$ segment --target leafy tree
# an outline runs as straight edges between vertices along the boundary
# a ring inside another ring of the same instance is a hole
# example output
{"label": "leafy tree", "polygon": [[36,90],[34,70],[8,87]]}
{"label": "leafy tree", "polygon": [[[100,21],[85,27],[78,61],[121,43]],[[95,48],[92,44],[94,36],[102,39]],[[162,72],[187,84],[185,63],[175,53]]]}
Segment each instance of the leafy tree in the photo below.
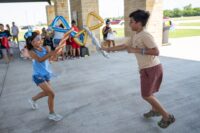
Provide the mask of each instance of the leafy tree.
{"label": "leafy tree", "polygon": [[167,17],[173,17],[173,11],[169,10],[164,10],[164,16]]}
{"label": "leafy tree", "polygon": [[173,10],[173,17],[181,17],[182,15],[182,11],[180,9],[176,8]]}
{"label": "leafy tree", "polygon": [[200,8],[192,8],[192,4],[188,4],[190,5],[185,5],[187,6],[183,7],[183,10],[176,8],[172,10],[164,10],[164,16],[167,17],[174,17],[189,16],[200,16]]}
{"label": "leafy tree", "polygon": [[194,16],[200,16],[200,8],[193,8],[194,12]]}

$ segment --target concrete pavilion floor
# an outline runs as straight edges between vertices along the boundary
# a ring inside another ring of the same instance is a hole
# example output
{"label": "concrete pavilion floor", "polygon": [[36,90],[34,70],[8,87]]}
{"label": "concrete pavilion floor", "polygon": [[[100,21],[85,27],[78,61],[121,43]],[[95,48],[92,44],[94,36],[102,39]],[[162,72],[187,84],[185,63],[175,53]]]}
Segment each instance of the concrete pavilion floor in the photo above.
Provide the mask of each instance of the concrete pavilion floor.
{"label": "concrete pavilion floor", "polygon": [[173,113],[176,118],[176,122],[167,129],[162,129],[157,126],[157,122],[161,118],[145,119],[142,116],[143,113],[149,110],[149,105],[140,97],[140,90],[139,75],[135,57],[125,52],[116,52],[110,54],[110,59],[105,59],[101,54],[94,54],[89,57],[80,59],[60,61],[51,65],[56,76],[52,80],[52,84],[56,94],[55,103],[56,111],[65,117],[61,122],[52,122],[47,119],[48,112],[47,97],[38,101],[39,109],[34,111],[30,109],[27,99],[40,91],[31,79],[32,68],[31,61],[26,60],[16,57],[14,61],[7,65],[0,59],[0,90],[1,94],[0,99],[0,133],[200,133],[200,124],[199,120],[200,116],[200,62],[196,61],[169,57],[159,57],[164,67],[164,78],[160,92],[156,94],[161,103],[166,107],[168,111]]}

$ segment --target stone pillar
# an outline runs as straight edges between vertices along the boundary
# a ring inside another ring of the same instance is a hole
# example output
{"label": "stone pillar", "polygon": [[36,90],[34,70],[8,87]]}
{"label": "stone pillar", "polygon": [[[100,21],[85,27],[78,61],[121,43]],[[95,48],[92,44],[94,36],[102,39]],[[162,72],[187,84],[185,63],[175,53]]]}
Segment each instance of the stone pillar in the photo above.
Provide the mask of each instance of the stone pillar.
{"label": "stone pillar", "polygon": [[[83,28],[83,25],[86,25],[87,17],[88,13],[91,12],[97,12],[95,13],[99,14],[99,9],[98,0],[70,0],[71,14],[71,19],[74,19],[77,23],[80,30]],[[90,52],[96,51],[94,45],[91,44],[91,39],[88,39],[87,47],[89,47]],[[100,29],[97,29],[93,31],[93,32],[98,39],[100,39]],[[93,24],[97,23],[96,19],[92,20]]]}
{"label": "stone pillar", "polygon": [[134,11],[138,9],[146,10],[149,11],[151,16],[150,17],[146,27],[147,31],[149,31],[154,37],[157,44],[161,46],[162,42],[162,30],[163,14],[162,3],[163,5],[163,0],[124,0],[124,7],[125,25],[125,36],[127,37],[131,35],[131,30],[129,26],[129,14]]}
{"label": "stone pillar", "polygon": [[46,9],[47,21],[47,25],[50,25],[55,17],[55,10],[54,6],[48,5],[47,7],[46,5]]}
{"label": "stone pillar", "polygon": [[75,20],[77,23],[77,27],[78,25],[79,29],[82,29],[83,25],[83,23],[82,16],[83,18],[82,13],[82,3],[81,5],[82,1],[83,0],[70,0],[71,15],[71,20]]}
{"label": "stone pillar", "polygon": [[58,16],[63,16],[69,23],[70,21],[70,11],[69,4],[69,0],[54,0],[55,15]]}

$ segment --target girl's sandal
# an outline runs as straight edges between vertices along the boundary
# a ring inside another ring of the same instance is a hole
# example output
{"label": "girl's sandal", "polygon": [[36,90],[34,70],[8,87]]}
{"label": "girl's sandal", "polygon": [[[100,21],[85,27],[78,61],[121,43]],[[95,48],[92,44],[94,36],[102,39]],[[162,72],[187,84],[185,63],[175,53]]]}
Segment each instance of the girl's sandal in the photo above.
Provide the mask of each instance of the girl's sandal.
{"label": "girl's sandal", "polygon": [[163,118],[158,122],[158,126],[162,128],[166,128],[171,124],[174,122],[175,122],[175,117],[171,114],[170,113],[168,120],[164,120]]}

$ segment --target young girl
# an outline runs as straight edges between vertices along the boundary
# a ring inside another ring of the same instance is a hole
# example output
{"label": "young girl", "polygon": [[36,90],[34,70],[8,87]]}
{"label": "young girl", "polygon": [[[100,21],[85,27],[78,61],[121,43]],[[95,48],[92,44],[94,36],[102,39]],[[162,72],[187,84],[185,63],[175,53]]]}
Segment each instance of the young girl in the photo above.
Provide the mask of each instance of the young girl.
{"label": "young girl", "polygon": [[159,52],[158,48],[153,38],[148,32],[144,31],[144,28],[148,20],[150,13],[142,10],[138,10],[133,12],[129,15],[130,19],[130,25],[131,29],[135,32],[129,41],[128,44],[125,44],[110,48],[102,48],[102,50],[111,51],[115,51],[126,50],[130,53],[134,53],[136,57],[139,67],[140,71],[141,89],[141,94],[144,100],[146,100],[152,107],[152,109],[148,112],[144,114],[144,118],[148,118],[162,115],[162,119],[158,122],[158,124],[161,128],[165,128],[175,121],[175,120],[174,116],[166,111],[159,102],[157,98],[154,95],[155,92],[158,92],[161,84],[163,75],[163,71],[162,66],[158,58]]}
{"label": "young girl", "polygon": [[37,100],[46,96],[48,96],[49,115],[48,118],[51,120],[58,121],[62,119],[62,116],[59,115],[55,113],[54,108],[54,96],[55,96],[54,92],[50,83],[50,80],[52,72],[51,72],[49,64],[49,60],[48,60],[50,57],[55,55],[57,51],[51,51],[46,48],[42,47],[42,40],[41,35],[36,32],[32,32],[30,36],[26,39],[27,48],[31,57],[33,60],[33,76],[32,74],[33,80],[36,84],[36,85],[40,87],[42,91],[35,96],[31,97],[33,98],[28,100],[34,110],[35,109],[39,108],[36,102]]}

